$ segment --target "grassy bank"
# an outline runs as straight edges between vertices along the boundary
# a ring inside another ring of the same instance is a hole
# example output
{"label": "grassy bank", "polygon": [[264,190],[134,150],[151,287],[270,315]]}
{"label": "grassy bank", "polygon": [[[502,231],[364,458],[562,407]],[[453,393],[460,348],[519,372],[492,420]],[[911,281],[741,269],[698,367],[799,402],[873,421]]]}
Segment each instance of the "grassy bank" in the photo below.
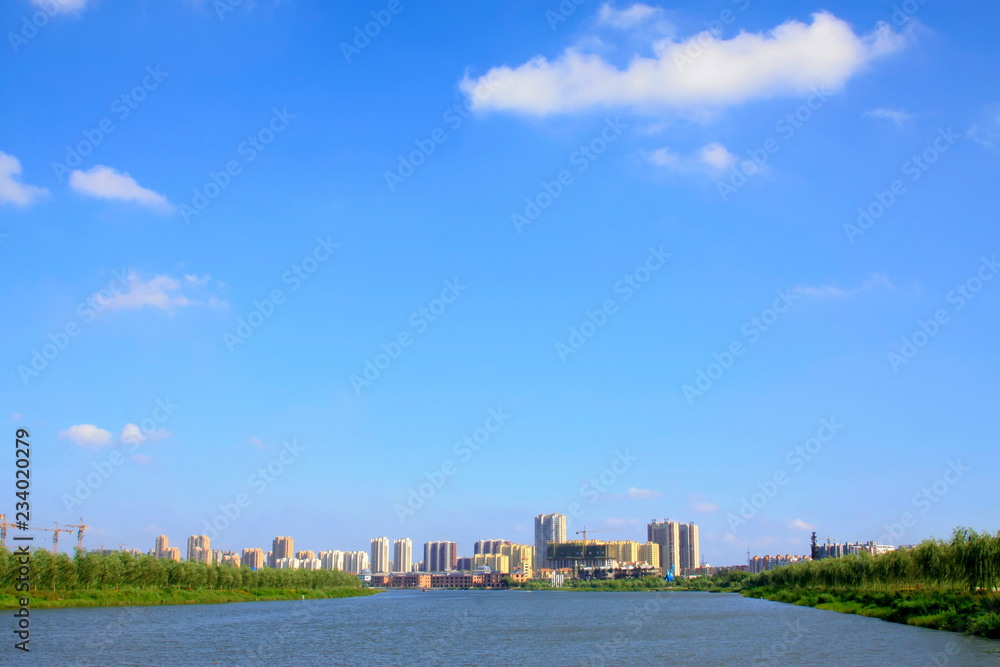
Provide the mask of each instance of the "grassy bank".
{"label": "grassy bank", "polygon": [[872,591],[818,588],[780,589],[761,588],[744,591],[745,596],[765,599],[845,613],[851,613],[914,626],[965,633],[1000,640],[1000,594],[982,591],[974,593],[955,590],[914,590]]}
{"label": "grassy bank", "polygon": [[[117,590],[91,590],[53,591],[35,590],[30,592],[30,605],[32,609],[45,608],[173,605],[198,604],[216,604],[261,601],[292,600],[337,598],[370,595],[376,591],[358,587],[342,587],[319,589],[275,589],[231,590],[191,590],[180,588],[167,587],[163,588],[124,588]],[[19,595],[11,589],[0,591],[0,610],[19,607]]]}

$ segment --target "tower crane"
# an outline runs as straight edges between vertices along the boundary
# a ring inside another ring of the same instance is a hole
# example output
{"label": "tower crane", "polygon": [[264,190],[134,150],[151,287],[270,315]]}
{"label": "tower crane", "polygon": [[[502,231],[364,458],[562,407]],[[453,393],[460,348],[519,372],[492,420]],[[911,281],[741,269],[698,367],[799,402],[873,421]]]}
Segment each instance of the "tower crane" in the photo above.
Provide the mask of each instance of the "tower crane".
{"label": "tower crane", "polygon": [[55,523],[55,528],[29,528],[29,530],[41,530],[53,532],[53,554],[58,553],[58,534],[61,532],[65,532],[72,533],[73,531],[67,528],[59,528],[58,522]]}
{"label": "tower crane", "polygon": [[15,524],[7,523],[5,514],[0,514],[0,548],[6,548],[6,543],[7,527],[15,528]]}
{"label": "tower crane", "polygon": [[586,547],[587,537],[587,533],[600,532],[624,532],[626,529],[607,529],[589,530],[585,525],[582,531],[576,531],[576,534],[583,534],[584,549]]}
{"label": "tower crane", "polygon": [[83,518],[80,519],[80,524],[74,525],[67,525],[68,528],[77,528],[77,550],[82,552],[82,541],[84,533],[87,528],[87,525],[83,524]]}

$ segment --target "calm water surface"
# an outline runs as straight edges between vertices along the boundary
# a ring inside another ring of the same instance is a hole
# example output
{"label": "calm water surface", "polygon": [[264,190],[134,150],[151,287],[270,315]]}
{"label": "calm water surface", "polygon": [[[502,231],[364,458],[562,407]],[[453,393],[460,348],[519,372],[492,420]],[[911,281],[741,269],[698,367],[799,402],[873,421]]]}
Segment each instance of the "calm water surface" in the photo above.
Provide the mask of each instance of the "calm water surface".
{"label": "calm water surface", "polygon": [[43,665],[217,665],[240,666],[263,665],[627,665],[909,665],[924,667],[1000,665],[1000,642],[888,623],[862,617],[728,595],[700,593],[594,593],[535,591],[394,591],[364,598],[173,607],[39,610],[32,612],[32,651],[29,657],[11,649],[9,635],[0,651],[0,663]]}

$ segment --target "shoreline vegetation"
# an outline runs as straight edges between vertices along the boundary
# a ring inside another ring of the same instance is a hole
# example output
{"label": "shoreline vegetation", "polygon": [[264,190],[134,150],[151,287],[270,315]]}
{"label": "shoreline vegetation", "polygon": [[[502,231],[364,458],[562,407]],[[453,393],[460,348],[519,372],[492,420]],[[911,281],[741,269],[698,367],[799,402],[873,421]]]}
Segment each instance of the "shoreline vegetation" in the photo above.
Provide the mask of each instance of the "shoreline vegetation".
{"label": "shoreline vegetation", "polygon": [[[978,533],[966,528],[957,528],[950,541],[927,540],[913,548],[901,549],[877,556],[862,554],[799,563],[752,575],[742,571],[731,571],[711,576],[665,582],[656,576],[629,580],[567,581],[560,589],[568,591],[694,591],[739,593],[743,596],[877,618],[886,621],[995,639],[1000,637],[1000,534]],[[530,581],[523,584],[510,583],[513,590],[556,590],[544,582]]]}
{"label": "shoreline vegetation", "polygon": [[107,555],[79,552],[74,558],[40,549],[31,552],[27,591],[16,590],[25,584],[18,556],[5,549],[0,549],[0,609],[20,608],[20,598],[29,597],[31,609],[45,608],[216,604],[240,602],[338,598],[371,595],[377,591],[363,587],[355,575],[337,571],[282,570],[263,568],[256,571],[232,566],[162,560],[149,555],[135,556],[124,551]]}

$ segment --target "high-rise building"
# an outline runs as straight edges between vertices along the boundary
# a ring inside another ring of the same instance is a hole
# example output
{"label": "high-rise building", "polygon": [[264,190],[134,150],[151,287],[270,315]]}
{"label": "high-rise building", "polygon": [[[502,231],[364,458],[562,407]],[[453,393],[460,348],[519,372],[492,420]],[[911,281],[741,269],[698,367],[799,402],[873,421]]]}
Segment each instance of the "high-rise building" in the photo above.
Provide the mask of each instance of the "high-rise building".
{"label": "high-rise building", "polygon": [[474,545],[474,555],[485,554],[499,554],[501,549],[505,545],[510,545],[512,542],[505,540],[479,540]]}
{"label": "high-rise building", "polygon": [[170,547],[165,550],[163,557],[166,560],[171,560],[176,562],[180,562],[181,558],[180,551],[178,547]]}
{"label": "high-rise building", "polygon": [[294,558],[294,543],[292,537],[279,537],[273,539],[272,550],[269,556],[269,561],[268,565],[273,568],[277,567],[277,561],[281,559]]}
{"label": "high-rise building", "polygon": [[389,556],[390,550],[390,540],[386,537],[378,537],[371,540],[371,568],[373,573],[388,573],[390,570]]}
{"label": "high-rise building", "polygon": [[492,571],[506,574],[510,574],[510,556],[499,554],[477,554],[472,557],[470,569],[476,569],[482,567],[487,567]]}
{"label": "high-rise building", "polygon": [[242,566],[256,570],[263,567],[265,563],[265,558],[263,550],[259,548],[245,548],[242,552],[241,562]]}
{"label": "high-rise building", "polygon": [[662,521],[653,520],[647,527],[647,541],[660,545],[660,565],[667,573],[673,568],[675,574],[680,575],[682,569],[680,551],[680,523],[666,519]]}
{"label": "high-rise building", "polygon": [[566,541],[566,519],[565,515],[552,513],[554,514],[542,514],[535,517],[534,530],[534,570],[545,569],[550,567],[547,555],[547,548],[549,543],[561,543]]}
{"label": "high-rise building", "polygon": [[456,570],[457,564],[457,547],[455,542],[440,541],[438,542],[426,542],[424,548],[424,572],[443,572]]}
{"label": "high-rise building", "polygon": [[648,542],[638,546],[637,562],[644,562],[655,568],[660,568],[661,564],[661,547],[657,544],[652,542]]}
{"label": "high-rise building", "polygon": [[165,553],[169,547],[169,541],[166,535],[161,535],[156,538],[155,557],[163,559]]}
{"label": "high-rise building", "polygon": [[330,551],[323,551],[318,554],[321,561],[321,568],[327,570],[335,570],[346,571],[344,563],[344,553],[338,550],[334,550]]}
{"label": "high-rise building", "polygon": [[509,561],[510,572],[520,571],[529,579],[533,577],[534,555],[534,547],[530,545],[508,543],[500,547],[499,553],[508,557]]}
{"label": "high-rise building", "polygon": [[412,540],[409,538],[403,538],[393,541],[393,554],[394,572],[409,573],[412,565]]}
{"label": "high-rise building", "polygon": [[344,571],[354,574],[361,574],[362,570],[369,569],[369,558],[368,553],[361,551],[356,551],[352,552],[346,552],[343,554],[344,558]]}
{"label": "high-rise building", "polygon": [[237,568],[241,566],[241,557],[233,551],[218,552],[218,560],[219,564],[232,566]]}
{"label": "high-rise building", "polygon": [[310,550],[306,550],[302,551],[298,551],[295,557],[301,560],[307,560],[305,559],[311,560],[316,558],[315,552]]}
{"label": "high-rise building", "polygon": [[210,545],[210,537],[203,535],[195,536],[193,535],[189,537],[187,545],[187,560],[191,562],[199,562],[209,564],[213,563]]}
{"label": "high-rise building", "polygon": [[680,570],[682,573],[688,570],[692,570],[700,567],[700,559],[699,530],[698,526],[692,523],[681,524],[679,528],[680,542]]}

